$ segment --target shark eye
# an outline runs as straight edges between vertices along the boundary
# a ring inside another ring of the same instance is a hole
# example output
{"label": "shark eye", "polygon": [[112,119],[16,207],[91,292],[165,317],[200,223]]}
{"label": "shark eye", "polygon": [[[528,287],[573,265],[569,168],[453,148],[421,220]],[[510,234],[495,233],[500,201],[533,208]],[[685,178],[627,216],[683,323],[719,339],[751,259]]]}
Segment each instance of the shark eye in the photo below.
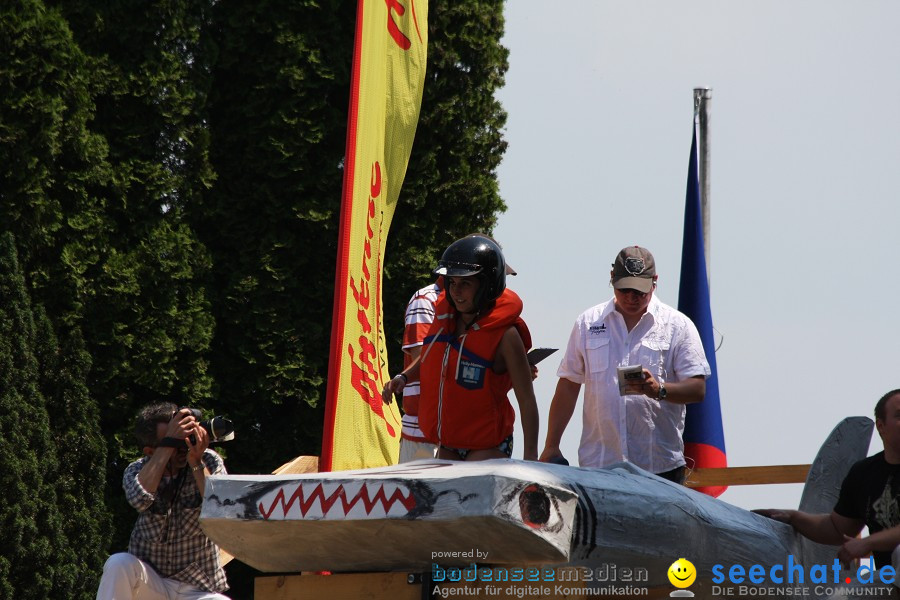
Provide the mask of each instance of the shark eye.
{"label": "shark eye", "polygon": [[559,531],[566,524],[560,509],[560,501],[558,491],[552,488],[547,488],[535,482],[517,486],[505,497],[508,514],[515,519],[520,519],[523,524],[532,529],[554,533]]}
{"label": "shark eye", "polygon": [[536,484],[530,484],[523,489],[519,495],[519,502],[522,519],[525,524],[533,528],[538,528],[547,524],[551,516],[551,504],[550,499],[542,487]]}

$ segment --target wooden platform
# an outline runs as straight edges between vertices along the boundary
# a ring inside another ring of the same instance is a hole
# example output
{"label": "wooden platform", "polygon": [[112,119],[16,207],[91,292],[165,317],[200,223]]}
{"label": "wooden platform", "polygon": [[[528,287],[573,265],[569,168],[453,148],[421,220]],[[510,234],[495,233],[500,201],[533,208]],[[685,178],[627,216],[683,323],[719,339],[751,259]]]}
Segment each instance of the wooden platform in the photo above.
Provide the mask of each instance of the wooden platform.
{"label": "wooden platform", "polygon": [[698,469],[689,472],[685,485],[692,488],[705,487],[770,484],[805,483],[811,466],[807,464],[789,465],[765,466],[737,467]]}

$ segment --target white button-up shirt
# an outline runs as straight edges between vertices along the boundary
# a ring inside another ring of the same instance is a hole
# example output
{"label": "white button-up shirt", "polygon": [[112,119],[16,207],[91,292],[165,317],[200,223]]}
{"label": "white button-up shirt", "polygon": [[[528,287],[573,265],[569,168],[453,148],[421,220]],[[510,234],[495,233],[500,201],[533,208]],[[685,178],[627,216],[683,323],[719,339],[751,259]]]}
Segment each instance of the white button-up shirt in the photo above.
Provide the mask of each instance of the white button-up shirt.
{"label": "white button-up shirt", "polygon": [[576,321],[557,375],[585,386],[582,439],[579,450],[579,464],[584,467],[604,467],[619,461],[628,461],[652,473],[661,473],[684,465],[682,433],[684,429],[685,406],[640,395],[619,396],[617,366],[639,365],[649,370],[660,383],[681,381],[697,376],[708,377],[711,373],[698,332],[688,317],[653,296],[646,312],[632,331],[628,332],[623,316],[615,310],[614,299],[593,307],[584,312]]}

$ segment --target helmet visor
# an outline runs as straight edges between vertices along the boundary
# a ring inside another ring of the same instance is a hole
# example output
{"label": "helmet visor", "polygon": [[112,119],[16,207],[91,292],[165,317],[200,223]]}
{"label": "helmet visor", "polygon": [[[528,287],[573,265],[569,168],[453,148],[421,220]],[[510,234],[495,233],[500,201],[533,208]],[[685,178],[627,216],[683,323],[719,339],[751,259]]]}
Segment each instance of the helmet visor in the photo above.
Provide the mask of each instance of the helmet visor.
{"label": "helmet visor", "polygon": [[471,276],[483,272],[483,266],[476,264],[440,260],[437,267],[433,272],[434,275],[457,277]]}

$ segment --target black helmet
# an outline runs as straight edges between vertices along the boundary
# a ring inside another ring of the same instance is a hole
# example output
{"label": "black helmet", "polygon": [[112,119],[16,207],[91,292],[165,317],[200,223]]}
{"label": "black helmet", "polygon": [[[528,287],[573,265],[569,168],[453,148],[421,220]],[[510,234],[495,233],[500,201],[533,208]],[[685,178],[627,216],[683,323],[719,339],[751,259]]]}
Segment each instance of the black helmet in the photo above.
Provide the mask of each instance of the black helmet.
{"label": "black helmet", "polygon": [[[433,273],[444,278],[443,288],[447,290],[446,277],[478,276],[481,286],[474,301],[478,310],[497,299],[506,288],[507,266],[501,249],[497,243],[485,236],[474,234],[457,240],[447,247]],[[453,303],[448,293],[448,300]]]}

